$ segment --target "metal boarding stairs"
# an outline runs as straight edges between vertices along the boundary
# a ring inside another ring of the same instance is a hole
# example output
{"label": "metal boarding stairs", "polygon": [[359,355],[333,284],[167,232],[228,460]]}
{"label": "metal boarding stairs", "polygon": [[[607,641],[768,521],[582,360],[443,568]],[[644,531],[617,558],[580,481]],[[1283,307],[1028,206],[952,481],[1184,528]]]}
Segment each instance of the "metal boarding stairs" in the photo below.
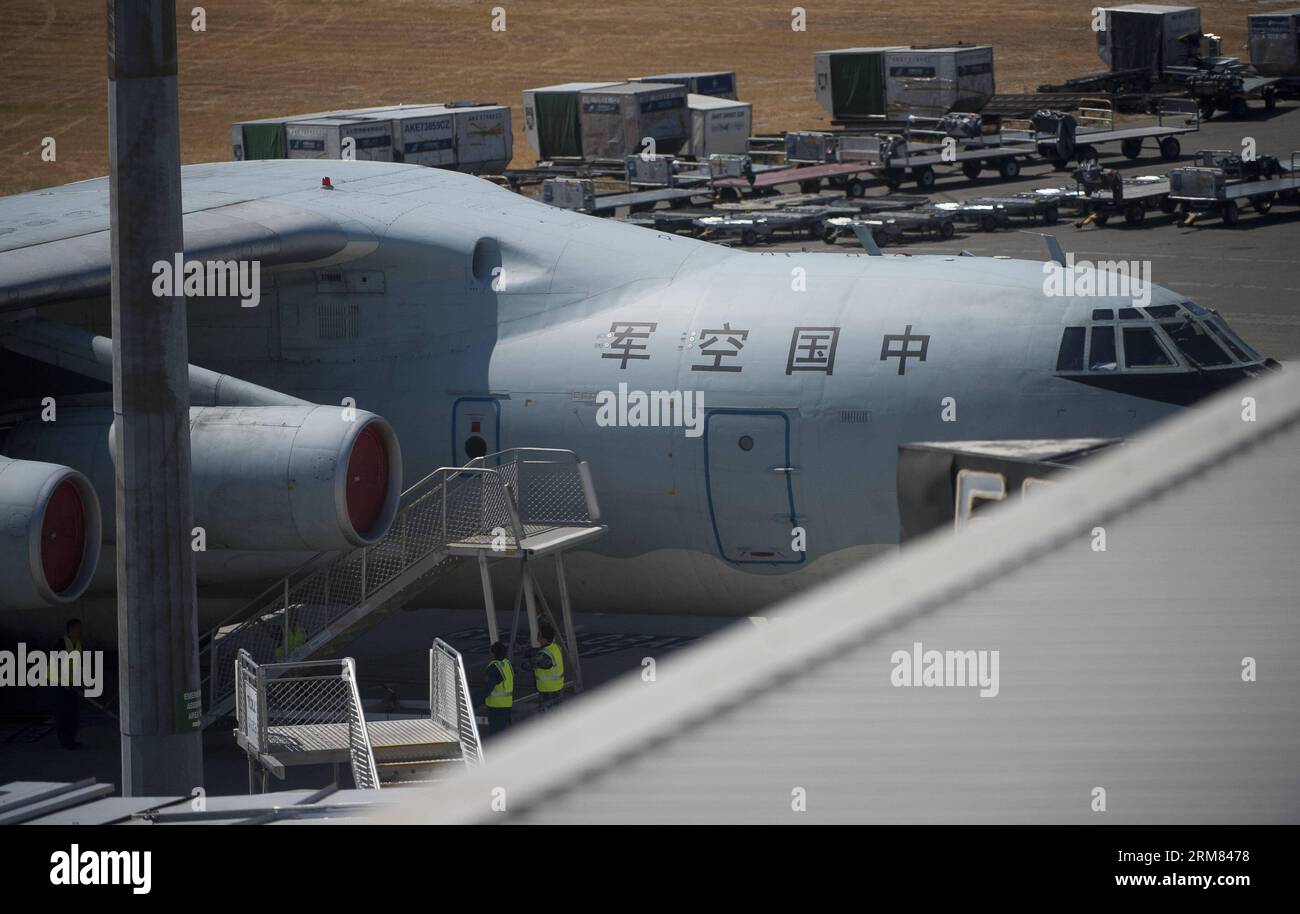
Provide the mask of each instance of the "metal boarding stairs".
{"label": "metal boarding stairs", "polygon": [[439,638],[429,650],[429,717],[367,721],[360,701],[353,658],[259,664],[243,649],[235,661],[237,742],[249,757],[249,793],[267,789],[268,774],[283,780],[287,766],[334,764],[336,785],[338,766],[348,763],[356,788],[367,789],[435,780],[446,766],[475,768],[483,764],[482,748],[461,655]]}
{"label": "metal boarding stairs", "polygon": [[489,559],[509,559],[521,562],[520,591],[527,599],[531,635],[536,642],[535,594],[550,615],[527,561],[554,554],[566,622],[560,644],[580,677],[561,552],[604,533],[589,467],[570,450],[514,448],[476,459],[462,467],[440,467],[407,489],[388,533],[374,544],[345,554],[324,554],[276,583],[201,639],[206,728],[234,710],[239,693],[236,659],[244,653],[257,665],[303,662],[316,655],[336,656],[342,645],[427,588],[432,580],[463,557],[476,556],[480,565],[491,640],[498,638],[488,567]]}

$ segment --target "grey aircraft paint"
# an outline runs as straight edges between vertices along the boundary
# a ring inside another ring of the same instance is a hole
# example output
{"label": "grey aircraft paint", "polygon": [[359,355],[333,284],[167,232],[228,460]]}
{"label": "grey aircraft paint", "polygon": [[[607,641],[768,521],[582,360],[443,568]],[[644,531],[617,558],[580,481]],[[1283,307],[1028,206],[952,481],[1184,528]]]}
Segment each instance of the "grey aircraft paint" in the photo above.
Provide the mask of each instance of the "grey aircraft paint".
{"label": "grey aircraft paint", "polygon": [[[1196,398],[1176,392],[1214,388],[1259,366],[1257,357],[1210,372],[1196,369],[1162,337],[1170,365],[1058,373],[1058,352],[1067,326],[1150,327],[1151,320],[1094,320],[1094,310],[1132,308],[1132,298],[1046,296],[1043,263],[974,257],[746,252],[552,208],[471,176],[424,167],[374,162],[265,161],[189,166],[183,173],[187,221],[206,229],[191,239],[190,257],[256,240],[266,256],[259,307],[242,309],[234,299],[190,300],[190,354],[194,363],[311,401],[337,404],[347,396],[393,423],[410,482],[441,465],[464,463],[468,438],[481,437],[490,450],[520,446],[570,448],[590,462],[609,534],[567,562],[576,607],[594,611],[748,613],[898,543],[895,470],[899,444],[918,441],[1128,436]],[[99,294],[108,250],[106,186],[102,179],[0,200],[0,311]],[[624,383],[630,391],[702,392],[705,412],[698,437],[679,427],[606,427],[597,423],[597,398]],[[297,565],[303,555],[209,555],[199,565],[203,584],[259,579]],[[476,578],[437,594],[439,602],[481,605]],[[1177,306],[1185,297],[1155,286],[1150,304]],[[795,526],[806,533],[806,553],[792,547]]]}

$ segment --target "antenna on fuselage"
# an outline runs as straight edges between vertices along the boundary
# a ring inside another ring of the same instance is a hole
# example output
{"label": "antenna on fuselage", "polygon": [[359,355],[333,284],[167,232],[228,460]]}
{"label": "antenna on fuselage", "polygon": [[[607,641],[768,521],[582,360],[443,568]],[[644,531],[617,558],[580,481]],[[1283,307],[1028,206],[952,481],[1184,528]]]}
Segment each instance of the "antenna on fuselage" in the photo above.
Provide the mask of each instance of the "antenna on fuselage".
{"label": "antenna on fuselage", "polygon": [[883,256],[879,247],[875,241],[871,230],[869,226],[861,225],[853,225],[854,232],[862,246],[870,256]]}
{"label": "antenna on fuselage", "polygon": [[1032,235],[1036,235],[1042,239],[1046,247],[1048,255],[1048,259],[1057,263],[1062,266],[1067,266],[1067,260],[1058,240],[1055,236],[1047,233],[1042,233],[1023,231],[1021,233]]}

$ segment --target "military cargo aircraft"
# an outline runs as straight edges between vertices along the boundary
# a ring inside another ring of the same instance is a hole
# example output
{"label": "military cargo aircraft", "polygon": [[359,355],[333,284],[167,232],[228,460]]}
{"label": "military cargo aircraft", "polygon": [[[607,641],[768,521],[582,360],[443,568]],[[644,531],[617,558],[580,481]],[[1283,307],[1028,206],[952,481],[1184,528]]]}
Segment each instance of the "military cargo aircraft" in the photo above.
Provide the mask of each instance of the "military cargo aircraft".
{"label": "military cargo aircraft", "polygon": [[[1245,376],[1265,371],[1268,363],[1212,312],[1161,286],[1142,294],[1052,294],[1044,263],[998,258],[744,251],[553,208],[477,177],[416,166],[375,162],[256,161],[184,167],[185,261],[159,269],[159,282],[188,279],[195,520],[209,538],[196,566],[201,595],[253,590],[316,555],[371,543],[391,521],[402,481],[517,445],[571,449],[589,462],[608,533],[568,560],[574,602],[579,610],[745,614],[898,544],[895,470],[899,445],[919,441],[1069,437],[1122,438]],[[9,516],[0,563],[0,607],[33,610],[111,589],[113,521],[109,315],[110,243],[107,180],[99,179],[0,199],[0,504]],[[436,592],[439,605],[482,605],[473,574]],[[1103,288],[1112,272],[1084,271]]]}

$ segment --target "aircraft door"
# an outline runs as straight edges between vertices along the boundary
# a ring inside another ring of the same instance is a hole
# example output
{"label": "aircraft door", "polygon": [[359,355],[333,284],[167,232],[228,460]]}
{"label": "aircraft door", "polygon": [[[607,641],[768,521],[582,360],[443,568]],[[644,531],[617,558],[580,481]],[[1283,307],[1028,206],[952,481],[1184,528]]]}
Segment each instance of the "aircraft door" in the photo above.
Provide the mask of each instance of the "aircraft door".
{"label": "aircraft door", "polygon": [[708,414],[705,427],[706,473],[710,514],[719,552],[725,560],[739,564],[769,565],[802,563],[805,554],[792,548],[792,530],[797,524],[794,475],[799,470],[791,464],[790,420],[783,412],[768,411],[715,410]]}
{"label": "aircraft door", "polygon": [[452,449],[454,465],[462,465],[477,457],[500,451],[500,406],[496,398],[476,397],[462,397],[456,401],[453,407],[453,432]]}

